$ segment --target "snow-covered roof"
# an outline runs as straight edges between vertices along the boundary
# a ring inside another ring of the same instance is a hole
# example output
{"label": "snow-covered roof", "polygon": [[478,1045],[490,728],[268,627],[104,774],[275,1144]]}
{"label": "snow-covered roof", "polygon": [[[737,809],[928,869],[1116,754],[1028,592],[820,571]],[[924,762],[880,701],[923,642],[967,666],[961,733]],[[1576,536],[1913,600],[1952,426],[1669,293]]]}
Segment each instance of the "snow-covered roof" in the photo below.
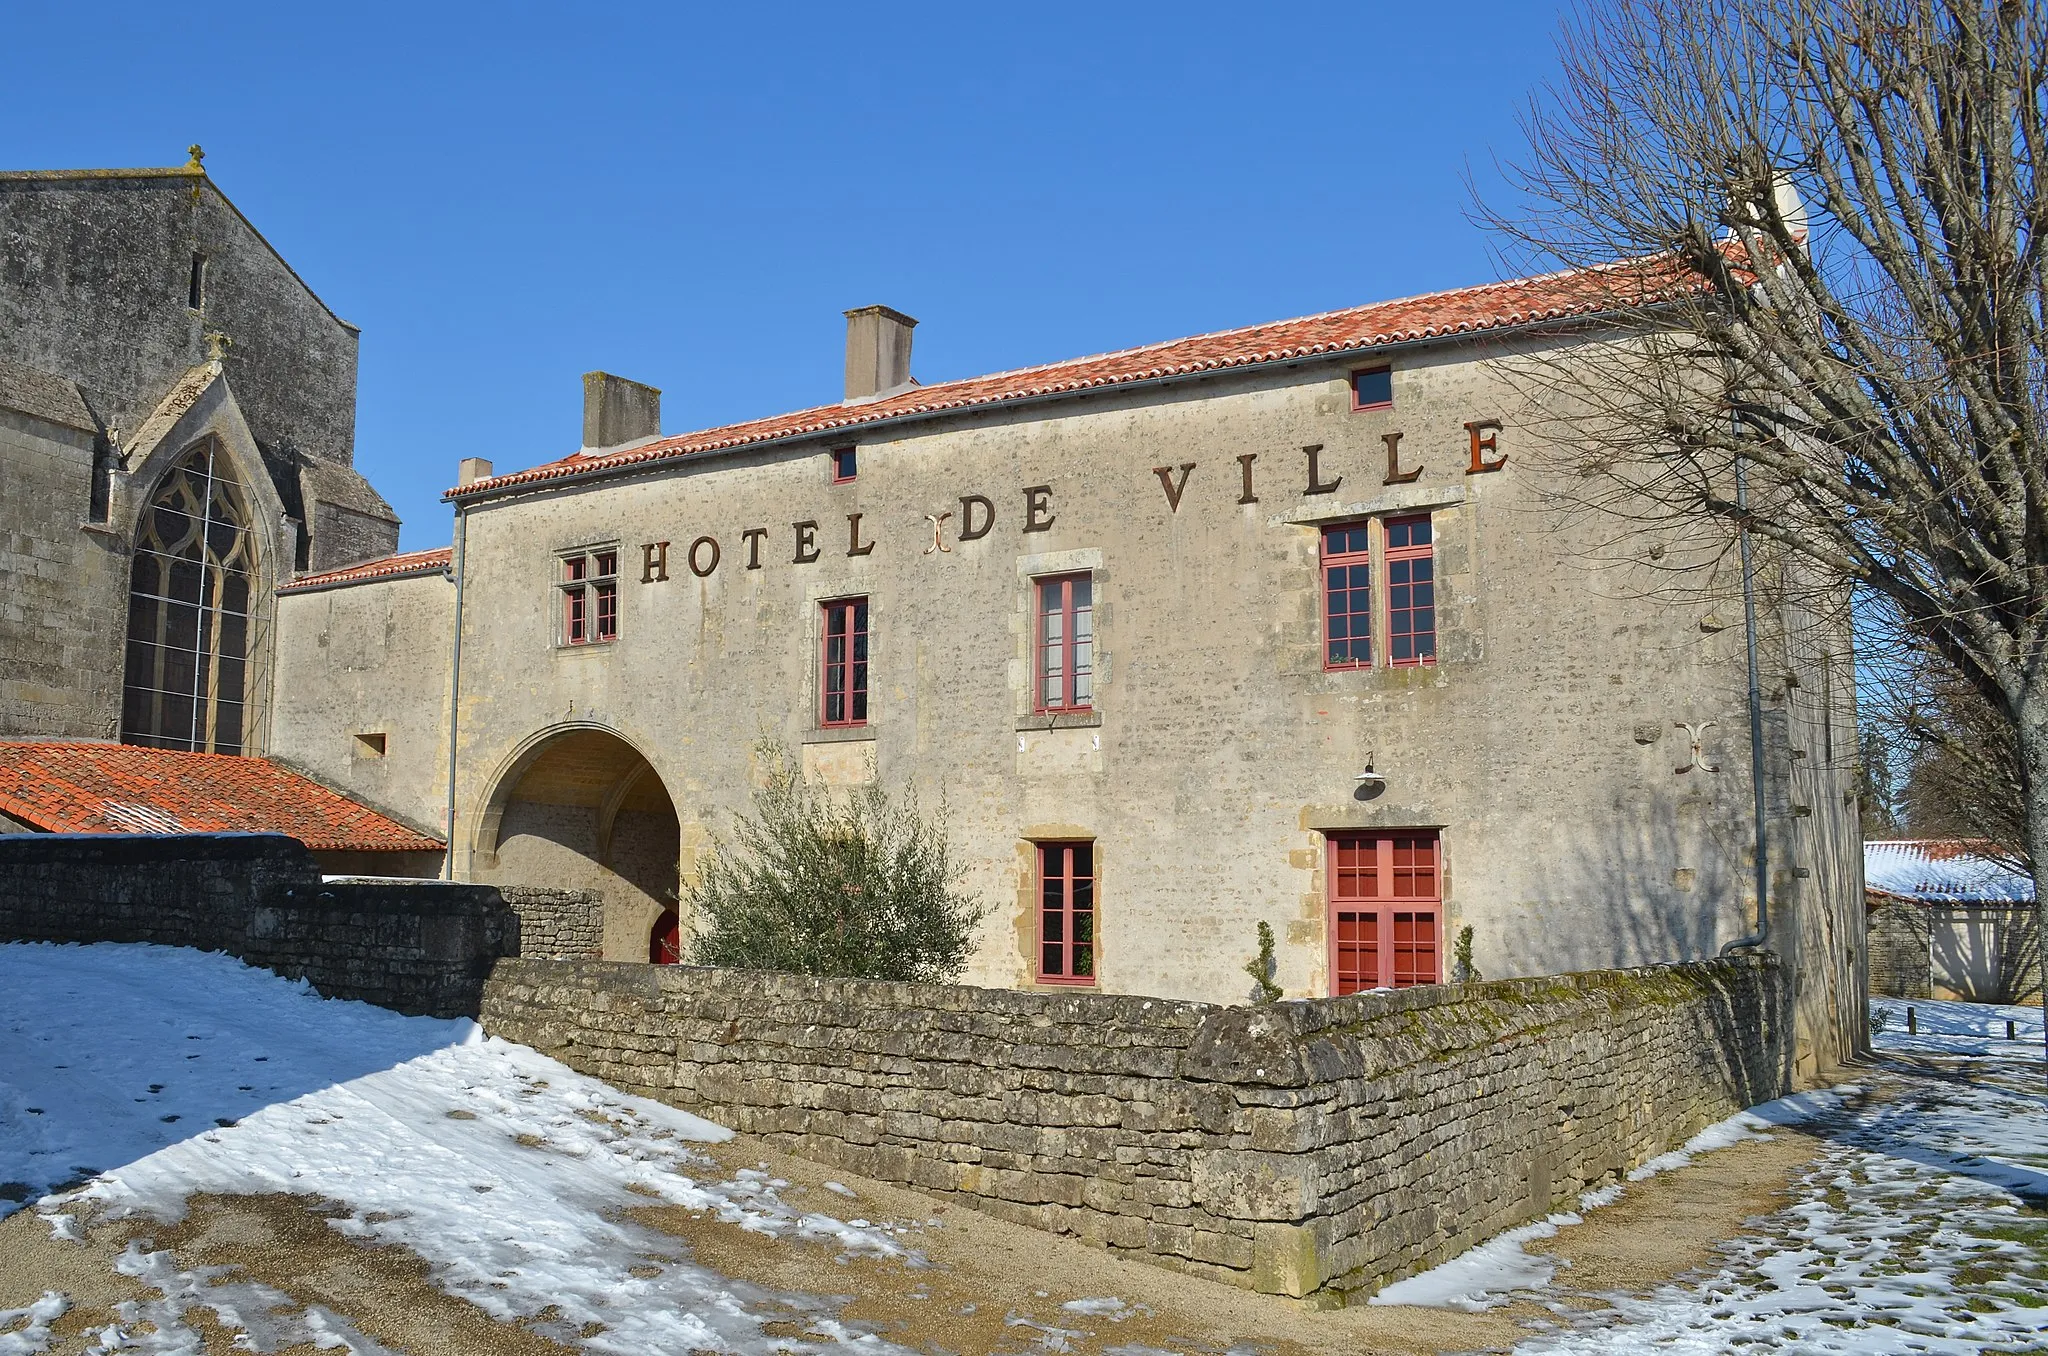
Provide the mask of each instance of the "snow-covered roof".
{"label": "snow-covered roof", "polygon": [[1866,888],[1873,892],[1925,903],[2032,903],[2035,897],[2033,881],[2027,874],[1991,858],[1988,844],[1964,840],[1891,840],[1864,843]]}

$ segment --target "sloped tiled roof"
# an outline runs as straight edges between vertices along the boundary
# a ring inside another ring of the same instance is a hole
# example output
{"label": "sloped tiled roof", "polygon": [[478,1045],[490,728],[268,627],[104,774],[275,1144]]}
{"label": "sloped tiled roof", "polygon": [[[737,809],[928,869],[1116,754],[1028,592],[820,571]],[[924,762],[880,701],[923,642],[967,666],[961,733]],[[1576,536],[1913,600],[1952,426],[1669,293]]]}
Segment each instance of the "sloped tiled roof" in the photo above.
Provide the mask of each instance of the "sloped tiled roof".
{"label": "sloped tiled roof", "polygon": [[1987,855],[1988,844],[1959,840],[1890,840],[1864,843],[1866,889],[1872,892],[1925,903],[2032,903],[2036,895],[2030,876]]}
{"label": "sloped tiled roof", "polygon": [[318,851],[436,851],[445,846],[309,779],[265,759],[144,748],[130,745],[77,741],[0,741],[0,812],[42,831],[82,833],[190,832],[271,832],[288,834]]}
{"label": "sloped tiled roof", "polygon": [[452,547],[442,548],[398,554],[316,574],[301,575],[278,587],[277,592],[283,594],[314,591],[374,580],[444,572],[451,568]]}
{"label": "sloped tiled roof", "polygon": [[583,474],[629,468],[695,454],[1021,400],[1316,357],[1360,353],[1379,347],[1581,318],[1651,299],[1671,283],[1671,271],[1637,267],[1567,272],[1458,289],[1247,327],[979,377],[911,388],[858,406],[837,404],[666,438],[617,452],[577,454],[523,471],[482,479],[448,491],[443,498],[457,500]]}

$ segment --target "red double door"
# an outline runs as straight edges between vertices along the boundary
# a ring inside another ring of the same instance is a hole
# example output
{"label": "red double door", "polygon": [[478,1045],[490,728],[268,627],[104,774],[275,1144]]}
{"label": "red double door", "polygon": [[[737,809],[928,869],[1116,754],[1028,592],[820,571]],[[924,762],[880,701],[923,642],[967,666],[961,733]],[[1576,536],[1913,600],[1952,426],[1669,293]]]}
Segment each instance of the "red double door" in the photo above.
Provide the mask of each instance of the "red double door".
{"label": "red double door", "polygon": [[1336,996],[1377,988],[1393,988],[1439,983],[1441,978],[1441,848],[1436,830],[1409,830],[1386,833],[1328,835],[1328,854],[1332,987]]}

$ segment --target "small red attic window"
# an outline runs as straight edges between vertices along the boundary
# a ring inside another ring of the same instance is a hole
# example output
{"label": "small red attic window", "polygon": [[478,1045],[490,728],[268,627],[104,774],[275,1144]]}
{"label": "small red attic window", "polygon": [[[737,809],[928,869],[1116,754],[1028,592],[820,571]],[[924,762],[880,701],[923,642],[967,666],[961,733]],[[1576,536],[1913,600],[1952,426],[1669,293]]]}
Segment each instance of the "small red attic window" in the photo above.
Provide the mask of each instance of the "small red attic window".
{"label": "small red attic window", "polygon": [[842,484],[852,482],[856,478],[858,471],[857,449],[851,445],[834,449],[830,452],[832,471],[831,480],[833,484]]}

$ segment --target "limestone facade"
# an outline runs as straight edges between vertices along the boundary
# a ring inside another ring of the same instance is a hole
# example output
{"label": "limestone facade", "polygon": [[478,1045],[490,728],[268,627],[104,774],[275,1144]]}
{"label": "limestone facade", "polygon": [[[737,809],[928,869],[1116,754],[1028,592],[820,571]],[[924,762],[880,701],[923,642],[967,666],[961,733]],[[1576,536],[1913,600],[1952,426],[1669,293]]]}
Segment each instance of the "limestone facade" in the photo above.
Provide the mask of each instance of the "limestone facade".
{"label": "limestone facade", "polygon": [[[948,404],[949,385],[856,396],[837,409],[579,457],[458,488],[455,556],[447,582],[367,580],[280,602],[295,697],[279,714],[276,747],[334,784],[406,806],[451,799],[454,877],[594,889],[606,900],[605,957],[634,961],[756,782],[763,737],[796,752],[808,777],[837,786],[879,778],[945,810],[968,889],[987,907],[970,983],[1041,988],[1040,844],[1093,845],[1098,991],[1217,1002],[1243,1002],[1260,920],[1279,936],[1278,981],[1290,996],[1326,996],[1339,988],[1331,845],[1350,833],[1434,834],[1442,852],[1435,973],[1467,925],[1478,972],[1493,979],[1699,959],[1751,930],[1756,911],[1741,602],[1733,593],[1678,606],[1655,598],[1646,573],[1592,564],[1589,540],[1547,510],[1533,472],[1539,427],[1508,370],[1516,354],[1597,334],[1502,324],[1497,331],[1327,345],[1317,353],[1057,386],[1058,368],[984,379],[1018,395]],[[1849,637],[1768,605],[1761,629],[1773,933],[1796,996],[1799,1073],[1808,1077],[1859,1047],[1863,957]],[[1093,689],[1087,710],[1045,715],[1037,686],[1039,580],[1085,574],[1093,591]],[[417,697],[417,719],[454,687],[448,638],[425,618],[462,616],[453,797],[432,755],[401,767],[349,757],[333,730],[395,722],[393,696]],[[1427,521],[1437,590],[1434,663],[1389,664],[1389,520]],[[1373,663],[1340,669],[1326,664],[1325,528],[1359,524],[1373,583]],[[864,724],[825,722],[820,659],[828,601],[864,598],[872,653]],[[616,553],[616,637],[568,644],[564,571]],[[1386,400],[1356,400],[1355,374],[1384,365]],[[378,652],[355,667],[334,663],[344,644]]]}

